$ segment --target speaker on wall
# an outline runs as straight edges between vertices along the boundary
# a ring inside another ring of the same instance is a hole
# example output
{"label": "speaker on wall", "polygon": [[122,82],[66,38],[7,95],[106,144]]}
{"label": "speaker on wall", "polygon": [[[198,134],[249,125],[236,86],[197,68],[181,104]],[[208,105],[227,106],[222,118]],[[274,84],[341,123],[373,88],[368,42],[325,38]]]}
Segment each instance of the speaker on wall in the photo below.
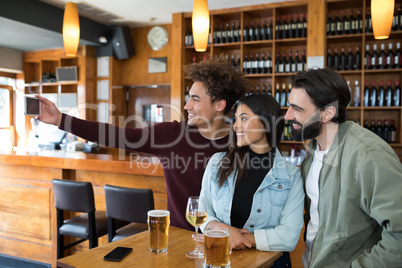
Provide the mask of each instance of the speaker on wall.
{"label": "speaker on wall", "polygon": [[130,28],[127,26],[116,26],[113,30],[112,44],[113,48],[114,55],[118,60],[128,59],[132,56],[133,56],[135,52],[131,34],[130,32]]}

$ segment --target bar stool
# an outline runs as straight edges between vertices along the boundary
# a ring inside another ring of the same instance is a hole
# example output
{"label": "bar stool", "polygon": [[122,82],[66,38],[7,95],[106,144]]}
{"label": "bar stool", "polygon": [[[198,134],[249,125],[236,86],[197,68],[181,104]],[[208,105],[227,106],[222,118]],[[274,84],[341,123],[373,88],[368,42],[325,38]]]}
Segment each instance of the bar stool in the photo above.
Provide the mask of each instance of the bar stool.
{"label": "bar stool", "polygon": [[[154,204],[153,191],[150,189],[142,189],[122,187],[109,185],[104,185],[106,204],[106,215],[108,219],[108,241],[111,242],[147,230],[147,211],[154,209]],[[127,225],[119,229],[119,221],[125,221]]]}
{"label": "bar stool", "polygon": [[[90,249],[98,246],[98,237],[105,235],[107,232],[107,220],[105,211],[96,211],[95,207],[93,187],[90,182],[81,182],[65,180],[54,179],[52,180],[54,195],[55,205],[57,212],[57,259],[62,258],[64,254],[64,250],[80,243],[86,240],[89,240],[89,247]],[[64,220],[63,211],[81,212],[85,213],[78,216]],[[69,236],[79,238],[81,239],[68,244],[64,246],[64,236]]]}

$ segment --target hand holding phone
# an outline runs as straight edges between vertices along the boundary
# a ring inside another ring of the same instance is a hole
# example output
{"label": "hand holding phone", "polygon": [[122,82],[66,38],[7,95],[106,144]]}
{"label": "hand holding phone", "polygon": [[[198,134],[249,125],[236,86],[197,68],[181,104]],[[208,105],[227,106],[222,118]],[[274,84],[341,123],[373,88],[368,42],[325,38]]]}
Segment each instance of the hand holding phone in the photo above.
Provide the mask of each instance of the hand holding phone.
{"label": "hand holding phone", "polygon": [[114,249],[106,255],[105,255],[103,259],[109,261],[113,261],[117,262],[120,261],[126,256],[133,250],[132,248],[122,247],[117,247]]}
{"label": "hand holding phone", "polygon": [[40,102],[39,98],[29,97],[30,96],[25,96],[24,99],[24,114],[27,115],[35,116],[40,115],[41,110],[40,109]]}

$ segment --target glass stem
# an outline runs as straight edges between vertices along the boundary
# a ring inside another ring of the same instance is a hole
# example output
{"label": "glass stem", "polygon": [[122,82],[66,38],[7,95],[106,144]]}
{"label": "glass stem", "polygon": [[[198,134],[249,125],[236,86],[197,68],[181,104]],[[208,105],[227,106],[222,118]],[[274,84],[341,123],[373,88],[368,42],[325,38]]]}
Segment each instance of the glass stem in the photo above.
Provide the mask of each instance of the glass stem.
{"label": "glass stem", "polygon": [[198,253],[199,252],[198,247],[198,226],[196,226],[195,229],[195,239],[196,237],[195,242],[195,248],[194,252]]}

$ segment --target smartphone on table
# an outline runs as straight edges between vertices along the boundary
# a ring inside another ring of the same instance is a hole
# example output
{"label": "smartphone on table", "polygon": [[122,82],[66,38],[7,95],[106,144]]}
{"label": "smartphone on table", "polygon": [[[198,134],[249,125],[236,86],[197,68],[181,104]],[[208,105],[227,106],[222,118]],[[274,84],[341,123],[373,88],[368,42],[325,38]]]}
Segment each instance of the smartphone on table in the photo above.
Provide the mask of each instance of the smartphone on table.
{"label": "smartphone on table", "polygon": [[105,255],[103,259],[109,261],[113,261],[117,262],[122,260],[125,257],[133,250],[132,248],[122,247],[117,247],[114,249],[106,255]]}
{"label": "smartphone on table", "polygon": [[24,96],[24,114],[26,115],[35,116],[40,115],[41,110],[40,109],[40,102],[39,98],[32,97],[28,96]]}

